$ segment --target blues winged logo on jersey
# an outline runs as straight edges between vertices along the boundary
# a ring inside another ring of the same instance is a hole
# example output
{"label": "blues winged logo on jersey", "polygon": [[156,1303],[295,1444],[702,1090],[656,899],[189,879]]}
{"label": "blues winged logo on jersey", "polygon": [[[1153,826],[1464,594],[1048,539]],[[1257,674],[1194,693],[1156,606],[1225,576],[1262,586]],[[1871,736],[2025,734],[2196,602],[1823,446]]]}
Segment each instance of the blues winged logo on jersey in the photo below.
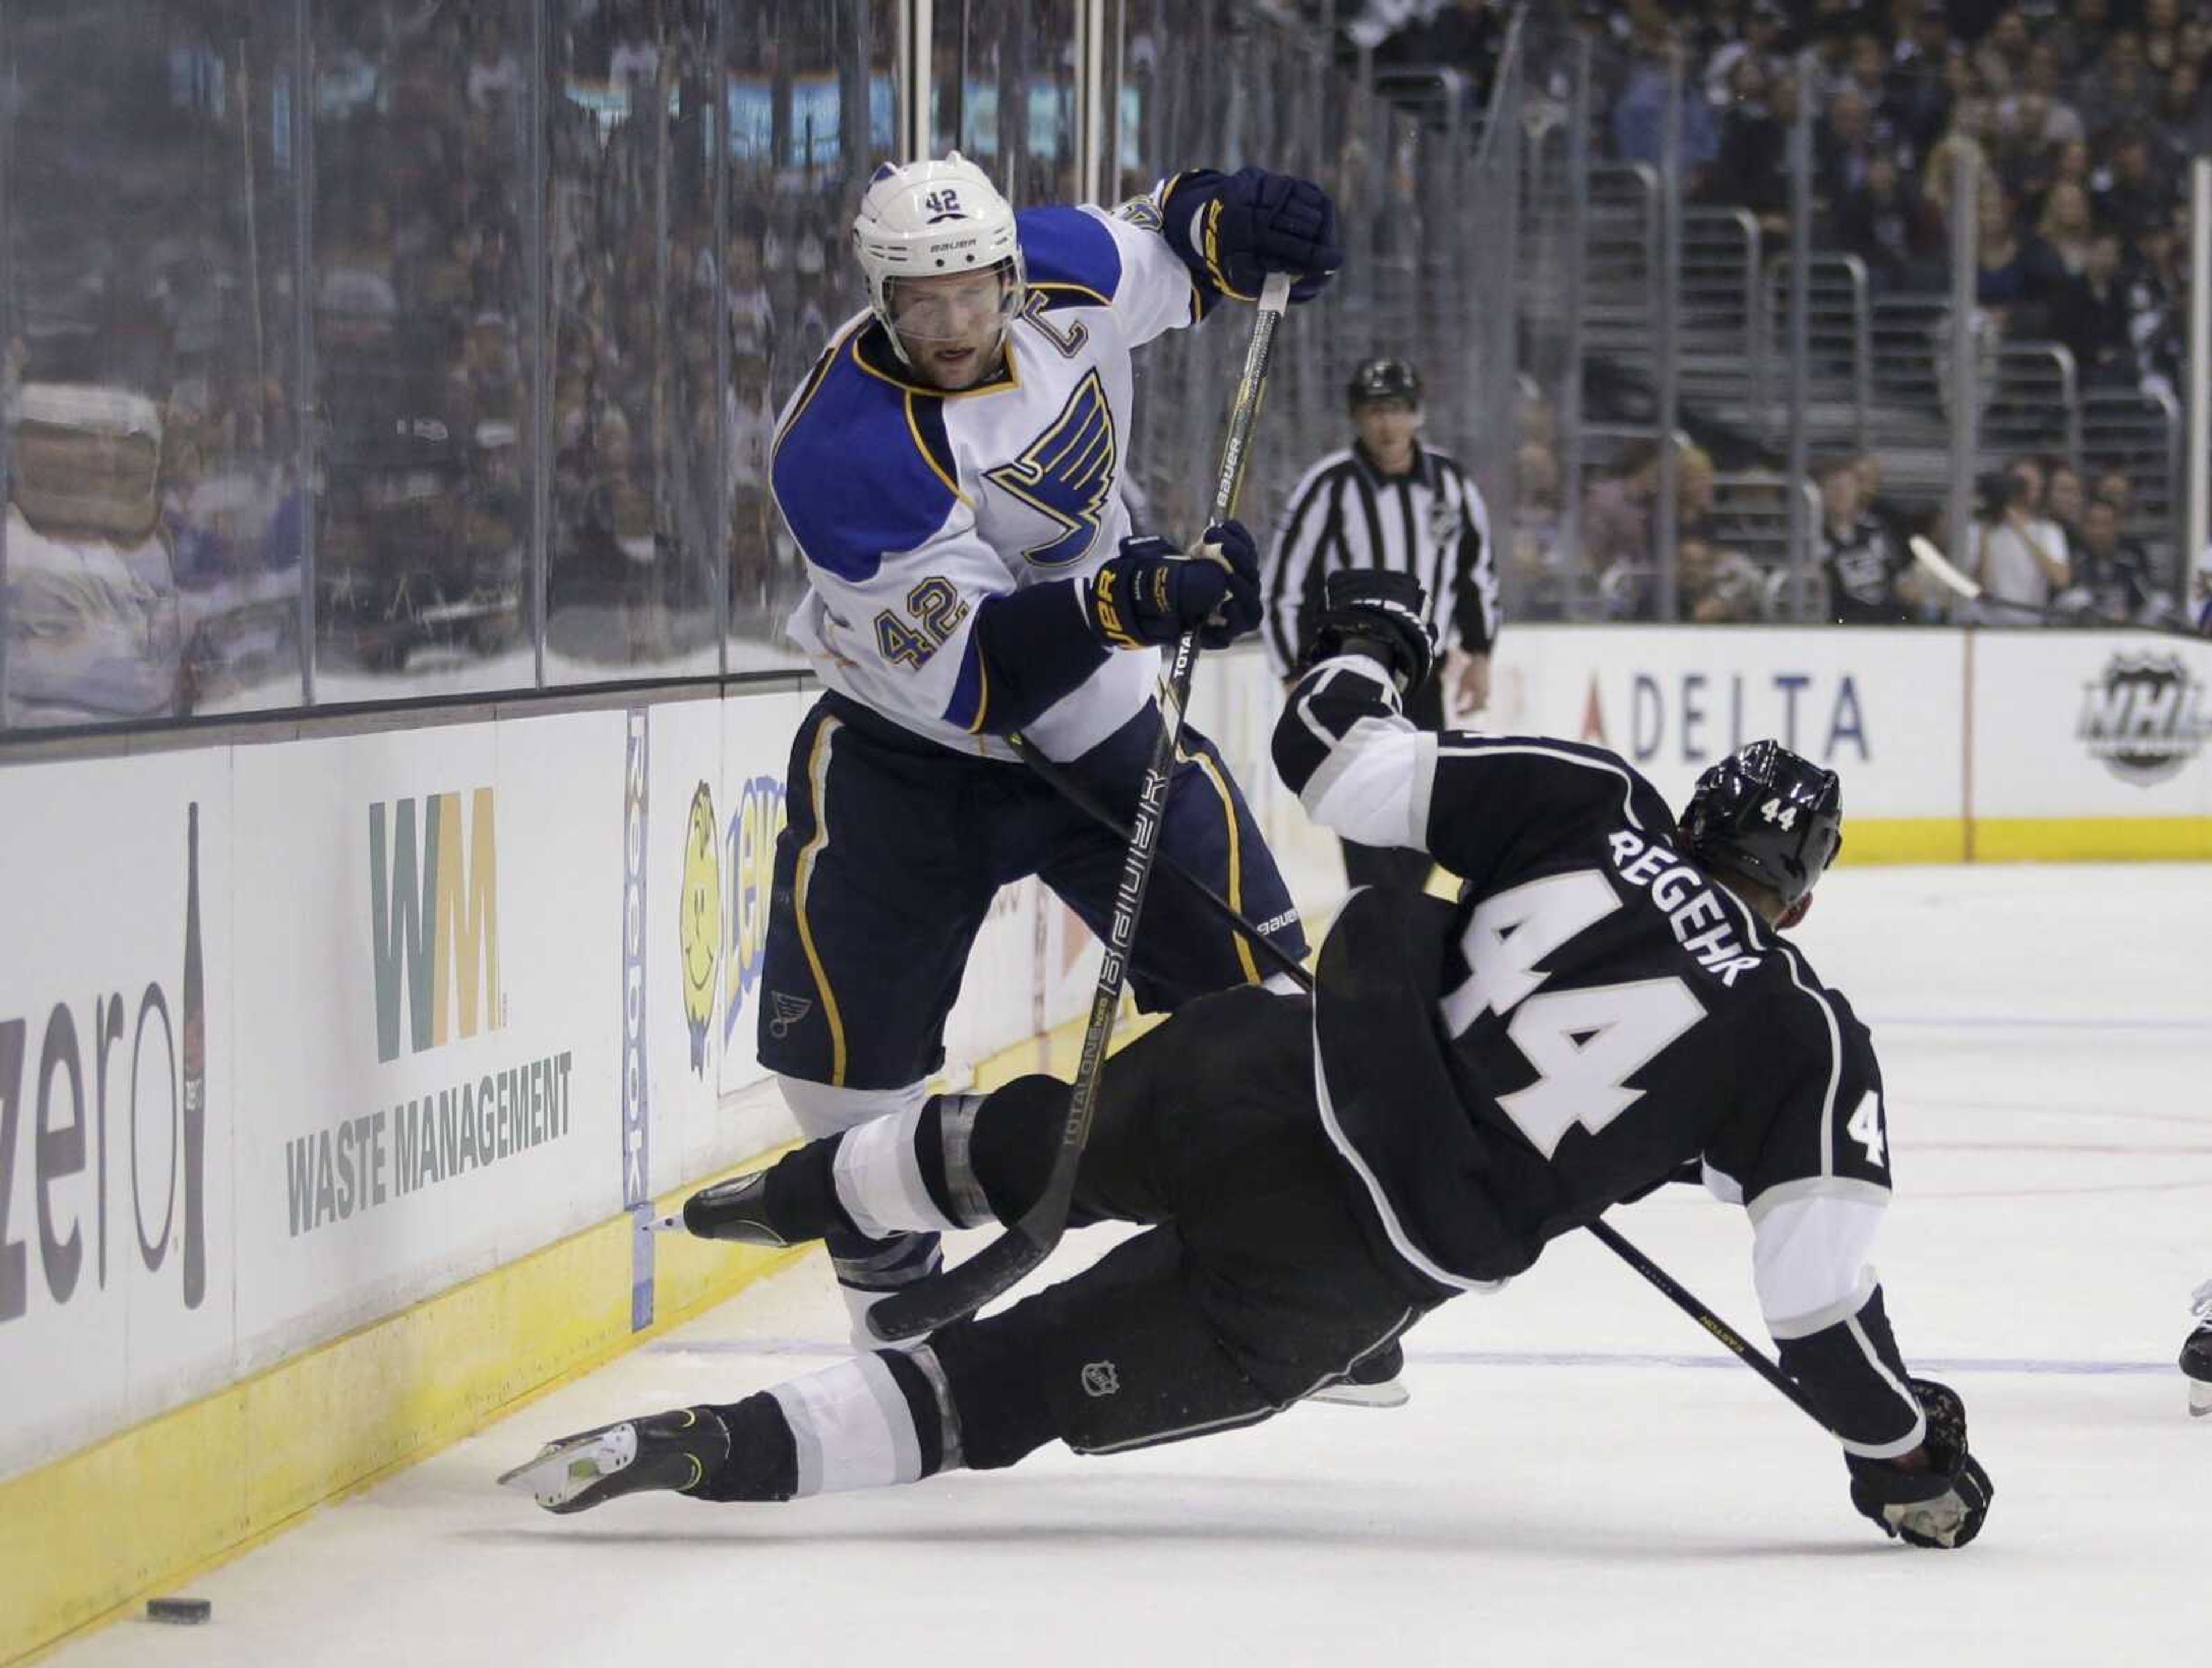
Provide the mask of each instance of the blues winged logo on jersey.
{"label": "blues winged logo on jersey", "polygon": [[[1004,369],[975,387],[947,393],[913,376],[866,313],[849,320],[783,410],[771,467],[775,496],[807,562],[810,589],[789,627],[827,684],[925,737],[964,749],[1013,756],[988,728],[991,690],[972,633],[980,604],[993,596],[1090,572],[1132,531],[1119,486],[1133,401],[1132,349],[1198,318],[1208,294],[1157,228],[1158,215],[1113,217],[1089,207],[1029,210],[1018,219],[1030,294],[1009,331]],[[1148,656],[1112,655],[1086,682],[1024,728],[1050,756],[1073,758],[1118,728],[1149,699],[1155,672]]]}
{"label": "blues winged logo on jersey", "polygon": [[985,470],[984,478],[1066,528],[1063,536],[1026,549],[1022,555],[1033,564],[1054,567],[1073,561],[1088,553],[1098,531],[1100,518],[1117,478],[1117,443],[1113,415],[1097,372],[1094,368],[1077,387],[1055,422],[1017,461]]}

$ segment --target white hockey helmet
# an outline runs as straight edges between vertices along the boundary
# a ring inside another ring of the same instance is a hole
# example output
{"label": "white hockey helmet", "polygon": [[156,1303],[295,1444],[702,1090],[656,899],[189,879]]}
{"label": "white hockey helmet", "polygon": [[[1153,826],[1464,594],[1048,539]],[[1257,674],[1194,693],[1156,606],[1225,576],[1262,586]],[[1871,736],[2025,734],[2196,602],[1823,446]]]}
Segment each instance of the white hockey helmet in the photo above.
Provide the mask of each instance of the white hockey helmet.
{"label": "white hockey helmet", "polygon": [[902,359],[908,357],[895,322],[893,289],[897,281],[1003,269],[1010,278],[1002,300],[1002,318],[1009,324],[1023,304],[1025,274],[1013,210],[981,170],[955,151],[942,159],[878,167],[865,193],[853,227],[854,248],[867,280],[871,307]]}

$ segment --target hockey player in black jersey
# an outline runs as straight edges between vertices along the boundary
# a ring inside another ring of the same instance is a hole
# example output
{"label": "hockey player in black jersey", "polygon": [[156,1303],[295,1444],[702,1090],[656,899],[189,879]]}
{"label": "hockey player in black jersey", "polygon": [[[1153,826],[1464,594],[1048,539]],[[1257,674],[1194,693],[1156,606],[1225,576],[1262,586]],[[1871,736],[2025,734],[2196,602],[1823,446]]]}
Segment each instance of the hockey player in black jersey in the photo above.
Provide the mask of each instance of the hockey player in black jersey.
{"label": "hockey player in black jersey", "polygon": [[[1417,589],[1403,574],[1334,576],[1274,743],[1278,767],[1315,818],[1350,839],[1425,848],[1465,883],[1456,904],[1376,888],[1354,894],[1323,945],[1313,999],[1240,989],[1195,1001],[1111,1061],[1070,1219],[1152,1223],[1084,1272],[987,1319],[958,1321],[909,1351],[878,1350],[733,1403],[626,1420],[558,1441],[504,1478],[561,1513],[647,1488],[719,1500],[774,1500],[1011,1465],[1051,1440],[1102,1454],[1264,1420],[1383,1347],[1447,1298],[1522,1274],[1549,1240],[1689,1169],[1751,1216],[1756,1290],[1784,1367],[1842,1443],[1853,1506],[1916,1546],[1960,1547],[1978,1533],[1992,1495],[1955,1392],[1908,1374],[1866,1258],[1890,1193],[1883,1088],[1867,1031],[1785,939],[1842,841],[1838,780],[1771,742],[1753,744],[1705,773],[1679,824],[1650,785],[1614,754],[1563,741],[1419,732],[1398,711],[1434,659]],[[762,1244],[1016,1219],[1044,1183],[1068,1087],[1033,1076],[985,1097],[954,1094],[798,1149],[769,1168],[695,1196],[685,1214],[695,1232]]]}

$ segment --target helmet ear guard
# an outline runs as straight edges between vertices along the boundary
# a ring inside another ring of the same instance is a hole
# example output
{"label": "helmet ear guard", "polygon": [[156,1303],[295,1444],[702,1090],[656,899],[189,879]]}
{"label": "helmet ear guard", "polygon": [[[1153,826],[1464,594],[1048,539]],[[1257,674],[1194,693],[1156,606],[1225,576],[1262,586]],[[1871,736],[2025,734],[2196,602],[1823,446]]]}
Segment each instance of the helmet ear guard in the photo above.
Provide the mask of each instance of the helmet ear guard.
{"label": "helmet ear guard", "polygon": [[1680,824],[1685,850],[1705,867],[1756,883],[1775,893],[1784,908],[1780,926],[1794,925],[1809,908],[1812,889],[1842,848],[1840,778],[1768,739],[1753,743],[1707,770],[1698,779]]}

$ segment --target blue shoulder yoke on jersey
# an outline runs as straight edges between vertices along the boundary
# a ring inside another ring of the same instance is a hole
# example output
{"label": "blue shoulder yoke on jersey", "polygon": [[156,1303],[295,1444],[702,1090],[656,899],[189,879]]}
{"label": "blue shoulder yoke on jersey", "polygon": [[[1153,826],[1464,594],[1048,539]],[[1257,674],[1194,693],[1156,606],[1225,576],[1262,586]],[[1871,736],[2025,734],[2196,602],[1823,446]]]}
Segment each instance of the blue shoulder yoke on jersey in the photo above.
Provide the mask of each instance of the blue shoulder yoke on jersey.
{"label": "blue shoulder yoke on jersey", "polygon": [[1076,207],[1055,206],[1024,211],[1016,217],[1030,288],[1044,293],[1046,310],[1066,306],[1108,306],[1116,298],[1122,270],[1121,254],[1109,229],[1097,219]]}
{"label": "blue shoulder yoke on jersey", "polygon": [[859,349],[873,325],[835,341],[810,373],[799,403],[775,442],[771,467],[775,498],[808,561],[845,580],[862,584],[875,575],[885,555],[915,549],[939,531],[961,495],[939,397],[896,380],[863,362]]}

